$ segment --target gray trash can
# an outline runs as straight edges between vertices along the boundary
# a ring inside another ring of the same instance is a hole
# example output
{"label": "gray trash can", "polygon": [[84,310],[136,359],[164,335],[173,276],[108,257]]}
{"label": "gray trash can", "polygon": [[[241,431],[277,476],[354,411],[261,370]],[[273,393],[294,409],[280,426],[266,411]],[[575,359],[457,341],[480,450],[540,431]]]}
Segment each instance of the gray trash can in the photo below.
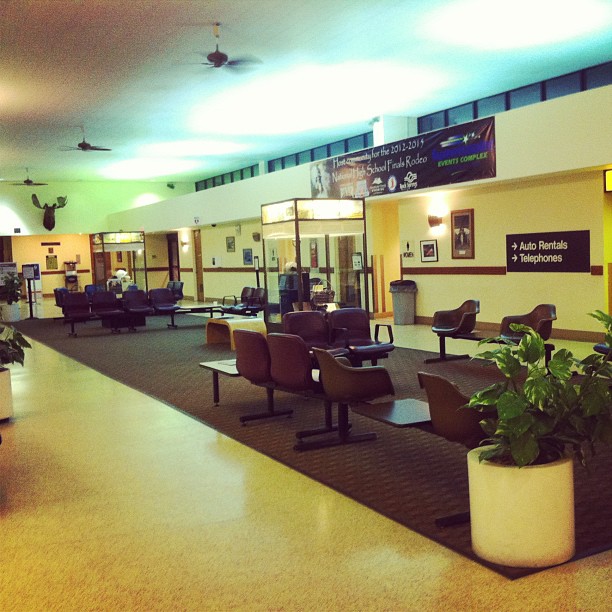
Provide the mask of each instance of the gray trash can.
{"label": "gray trash can", "polygon": [[415,281],[409,280],[397,280],[390,283],[390,291],[392,296],[394,319],[394,324],[399,325],[415,324],[415,295],[417,290]]}

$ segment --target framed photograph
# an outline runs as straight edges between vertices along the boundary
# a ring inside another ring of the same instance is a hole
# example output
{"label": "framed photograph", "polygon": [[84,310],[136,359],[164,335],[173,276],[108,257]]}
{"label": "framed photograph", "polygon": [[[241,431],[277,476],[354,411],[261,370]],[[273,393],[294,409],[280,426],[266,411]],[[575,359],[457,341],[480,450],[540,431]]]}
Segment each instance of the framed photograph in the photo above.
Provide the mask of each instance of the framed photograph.
{"label": "framed photograph", "polygon": [[421,262],[438,262],[438,253],[437,240],[428,240],[420,241],[421,253]]}
{"label": "framed photograph", "polygon": [[251,248],[246,248],[248,249],[243,249],[243,264],[246,265],[253,265],[253,252]]}
{"label": "framed photograph", "polygon": [[235,237],[233,236],[229,236],[231,237],[226,237],[226,248],[227,252],[235,252]]}
{"label": "framed photograph", "polygon": [[474,259],[474,213],[473,209],[459,210],[451,211],[451,225],[452,259]]}

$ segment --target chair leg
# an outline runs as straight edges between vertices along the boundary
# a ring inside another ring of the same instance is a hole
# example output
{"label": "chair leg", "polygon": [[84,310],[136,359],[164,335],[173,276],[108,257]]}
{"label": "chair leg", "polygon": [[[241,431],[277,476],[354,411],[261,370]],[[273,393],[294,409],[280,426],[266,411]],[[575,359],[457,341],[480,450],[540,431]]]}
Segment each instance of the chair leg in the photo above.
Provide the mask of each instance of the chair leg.
{"label": "chair leg", "polygon": [[168,328],[177,329],[177,325],[175,323],[175,313],[173,312],[170,313],[171,323],[167,324],[167,326]]}
{"label": "chair leg", "polygon": [[424,360],[424,363],[436,363],[446,361],[468,359],[471,357],[468,354],[458,355],[447,355],[445,346],[446,336],[442,335],[439,335],[439,357]]}
{"label": "chair leg", "polygon": [[244,425],[250,421],[259,420],[273,417],[284,416],[292,416],[293,410],[291,409],[276,411],[274,405],[274,389],[271,387],[266,387],[267,399],[267,412],[241,416],[239,421]]}
{"label": "chair leg", "polygon": [[294,446],[294,450],[299,451],[311,450],[336,446],[353,443],[376,440],[376,434],[372,432],[359,434],[350,434],[351,426],[348,418],[349,408],[348,404],[344,403],[338,403],[338,436],[333,438],[327,438],[322,440],[300,441]]}
{"label": "chair leg", "polygon": [[332,403],[326,400],[324,403],[325,415],[325,426],[321,428],[310,430],[304,430],[296,432],[295,436],[299,439],[306,437],[319,435],[336,431],[338,431],[338,426],[333,425],[332,410]]}

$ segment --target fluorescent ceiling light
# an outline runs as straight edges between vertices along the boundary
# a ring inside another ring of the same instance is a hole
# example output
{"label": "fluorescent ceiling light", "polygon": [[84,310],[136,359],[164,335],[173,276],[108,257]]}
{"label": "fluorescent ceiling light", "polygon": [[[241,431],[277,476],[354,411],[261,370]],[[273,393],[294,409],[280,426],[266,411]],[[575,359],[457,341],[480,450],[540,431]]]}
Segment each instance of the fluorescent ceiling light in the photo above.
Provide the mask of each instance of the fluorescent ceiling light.
{"label": "fluorescent ceiling light", "polygon": [[140,153],[145,156],[195,157],[230,154],[236,153],[247,149],[246,145],[234,142],[207,139],[205,140],[186,140],[170,142],[152,143],[144,146],[140,148]]}
{"label": "fluorescent ceiling light", "polygon": [[185,172],[194,169],[199,165],[199,161],[193,160],[164,159],[156,158],[135,158],[118,162],[110,165],[104,168],[101,173],[105,177],[111,179],[128,179],[135,180],[169,176],[176,173]]}
{"label": "fluorescent ceiling light", "polygon": [[[289,134],[353,123],[371,116],[373,107],[380,114],[403,113],[416,102],[429,97],[437,90],[451,85],[451,78],[432,68],[414,67],[381,61],[377,62],[349,62],[332,66],[305,65],[282,72],[261,77],[242,86],[227,90],[194,108],[189,123],[194,130],[202,132],[241,134]],[[393,88],[393,95],[384,94],[388,88]]]}
{"label": "fluorescent ceiling light", "polygon": [[492,0],[461,0],[445,3],[430,14],[421,30],[432,39],[443,43],[472,48],[493,50],[516,49],[566,42],[598,31],[606,32],[612,25],[612,3],[608,0],[582,0],[578,2],[570,0]]}

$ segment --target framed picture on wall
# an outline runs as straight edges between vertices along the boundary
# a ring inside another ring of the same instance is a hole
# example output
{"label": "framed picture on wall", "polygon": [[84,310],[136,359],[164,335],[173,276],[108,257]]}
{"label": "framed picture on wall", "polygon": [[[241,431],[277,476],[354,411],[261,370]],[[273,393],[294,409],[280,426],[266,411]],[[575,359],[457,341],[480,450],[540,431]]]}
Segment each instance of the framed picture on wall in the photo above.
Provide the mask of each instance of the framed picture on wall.
{"label": "framed picture on wall", "polygon": [[226,248],[227,252],[235,252],[235,237],[233,236],[229,236],[231,237],[226,237]]}
{"label": "framed picture on wall", "polygon": [[420,241],[421,253],[421,262],[438,262],[438,253],[437,240],[428,240]]}
{"label": "framed picture on wall", "polygon": [[474,213],[473,209],[459,210],[451,211],[451,227],[452,259],[474,259]]}
{"label": "framed picture on wall", "polygon": [[243,249],[243,264],[246,265],[253,265],[253,252],[251,248],[246,248],[248,249]]}

